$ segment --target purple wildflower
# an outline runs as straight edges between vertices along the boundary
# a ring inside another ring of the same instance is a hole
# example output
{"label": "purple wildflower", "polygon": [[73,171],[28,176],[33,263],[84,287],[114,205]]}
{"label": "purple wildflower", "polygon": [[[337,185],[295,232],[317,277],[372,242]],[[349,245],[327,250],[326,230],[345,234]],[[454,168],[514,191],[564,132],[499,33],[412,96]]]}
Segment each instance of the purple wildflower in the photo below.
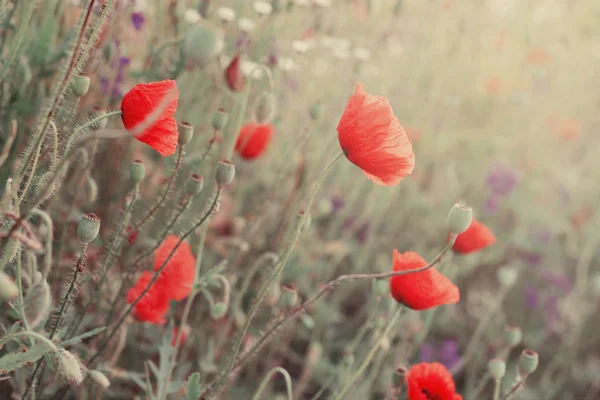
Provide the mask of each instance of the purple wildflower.
{"label": "purple wildflower", "polygon": [[434,360],[435,356],[435,348],[432,344],[423,343],[420,347],[419,352],[419,356],[420,362],[431,362]]}
{"label": "purple wildflower", "polygon": [[441,349],[441,359],[442,363],[450,370],[458,361],[459,362],[461,358],[459,354],[459,344],[457,340],[453,339],[448,339],[443,341]]}
{"label": "purple wildflower", "polygon": [[514,189],[518,183],[518,179],[517,175],[513,169],[503,164],[496,164],[490,170],[486,179],[486,182],[492,193],[496,195],[502,196],[510,194]]}
{"label": "purple wildflower", "polygon": [[131,21],[134,27],[137,31],[141,30],[144,24],[145,20],[143,13],[139,12],[133,12],[131,16]]}
{"label": "purple wildflower", "polygon": [[341,197],[336,196],[330,199],[333,209],[333,211],[334,213],[339,211],[344,207],[345,203],[344,199]]}

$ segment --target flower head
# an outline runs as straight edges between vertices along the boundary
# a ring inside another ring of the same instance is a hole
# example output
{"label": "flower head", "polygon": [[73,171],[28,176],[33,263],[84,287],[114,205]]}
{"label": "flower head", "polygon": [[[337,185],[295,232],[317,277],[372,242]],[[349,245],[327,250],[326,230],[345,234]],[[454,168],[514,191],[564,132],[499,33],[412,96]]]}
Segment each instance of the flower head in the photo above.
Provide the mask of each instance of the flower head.
{"label": "flower head", "polygon": [[[170,301],[167,291],[165,290],[164,283],[160,278],[152,285],[148,291],[135,306],[133,310],[134,317],[140,321],[157,324],[165,324],[165,316],[169,309]],[[152,279],[154,274],[148,271],[144,271],[134,286],[127,292],[127,300],[130,305],[142,294]]]}
{"label": "flower head", "polygon": [[235,146],[236,152],[243,158],[247,160],[252,160],[261,156],[269,145],[274,132],[274,127],[270,124],[259,124],[251,121],[242,127]]}
{"label": "flower head", "polygon": [[474,219],[468,229],[463,233],[458,235],[452,248],[457,252],[465,254],[475,252],[492,245],[496,242],[496,237],[490,229],[482,223]]}
{"label": "flower head", "polygon": [[245,86],[246,80],[242,72],[241,67],[241,62],[240,55],[238,54],[233,57],[233,58],[228,65],[225,70],[225,77],[228,87],[233,91],[238,92],[243,90]]}
{"label": "flower head", "polygon": [[[423,310],[446,304],[454,304],[459,301],[460,295],[458,287],[452,283],[449,279],[434,268],[429,269],[419,272],[396,276],[392,277],[390,281],[390,291],[395,300],[414,310]],[[427,262],[418,254],[414,252],[407,252],[403,254],[394,249],[393,258],[393,270],[397,271],[418,269],[426,266]]]}
{"label": "flower head", "polygon": [[[177,109],[179,93],[175,81],[171,80],[166,80],[159,82],[154,82],[147,84],[138,84],[123,97],[121,107],[123,124],[127,130],[135,134],[136,139],[147,144],[163,156],[170,156],[175,152],[178,141],[178,133],[177,124],[174,116]],[[141,132],[136,132],[141,129]]]}
{"label": "flower head", "polygon": [[339,143],[349,161],[361,168],[368,178],[381,185],[392,186],[398,184],[401,180],[412,172],[415,162],[412,146],[404,130],[399,121],[395,116],[388,100],[383,97],[370,95],[364,91],[363,85],[359,83],[350,99],[337,127]]}
{"label": "flower head", "polygon": [[180,238],[174,235],[170,235],[162,242],[156,251],[154,261],[154,270],[158,271],[168,258],[166,267],[161,271],[161,278],[169,297],[174,300],[179,301],[189,296],[191,292],[195,276],[195,268],[196,260],[192,252],[191,247],[188,242],[182,241],[169,259],[171,252],[175,249]]}
{"label": "flower head", "polygon": [[408,400],[462,400],[462,396],[456,393],[456,387],[452,376],[446,368],[442,364],[434,362],[435,363],[421,363],[413,365],[406,376],[408,391]]}

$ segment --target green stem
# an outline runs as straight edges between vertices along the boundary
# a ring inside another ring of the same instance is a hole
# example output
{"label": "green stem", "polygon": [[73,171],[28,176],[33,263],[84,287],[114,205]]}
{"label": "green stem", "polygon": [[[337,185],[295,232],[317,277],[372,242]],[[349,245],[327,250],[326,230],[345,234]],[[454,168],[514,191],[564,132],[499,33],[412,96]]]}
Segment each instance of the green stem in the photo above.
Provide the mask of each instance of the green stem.
{"label": "green stem", "polygon": [[105,119],[122,114],[122,110],[115,110],[117,111],[112,111],[101,115],[93,119],[92,119],[75,129],[69,138],[65,147],[64,155],[68,154],[69,151],[74,142],[77,138],[80,133],[88,129],[92,126]]}
{"label": "green stem", "polygon": [[496,379],[494,382],[494,389],[493,396],[493,400],[498,400],[499,398],[501,386],[501,381],[500,379]]}
{"label": "green stem", "polygon": [[286,385],[287,400],[293,400],[292,383],[291,377],[287,371],[283,368],[279,367],[275,367],[269,371],[262,381],[258,389],[252,398],[252,400],[260,400],[262,394],[272,377],[278,372],[284,377]]}
{"label": "green stem", "polygon": [[22,336],[27,336],[45,343],[55,352],[59,350],[54,343],[50,340],[42,335],[33,331],[27,330],[23,330],[25,331],[21,331],[14,333],[10,334],[6,336],[0,340],[0,348],[8,341]]}
{"label": "green stem", "polygon": [[24,328],[29,332],[30,328],[26,318],[24,307],[24,301],[22,279],[22,254],[20,251],[17,257],[17,267],[16,276],[18,291],[18,308]]}
{"label": "green stem", "polygon": [[[26,196],[32,181],[36,171],[40,153],[43,142],[44,141],[40,139],[36,147],[33,159],[33,164],[32,164],[30,173],[29,173],[24,187],[20,195],[17,200],[17,206],[19,206],[22,202],[25,197]],[[51,126],[55,127],[53,123],[51,123]]]}

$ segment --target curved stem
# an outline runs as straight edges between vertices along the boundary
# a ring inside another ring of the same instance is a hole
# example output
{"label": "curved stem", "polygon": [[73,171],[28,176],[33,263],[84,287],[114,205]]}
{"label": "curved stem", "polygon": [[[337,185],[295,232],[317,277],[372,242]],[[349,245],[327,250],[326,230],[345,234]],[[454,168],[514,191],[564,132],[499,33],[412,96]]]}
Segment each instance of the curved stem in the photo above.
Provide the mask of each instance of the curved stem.
{"label": "curved stem", "polygon": [[[248,330],[252,320],[256,313],[270,286],[279,276],[285,267],[294,249],[295,245],[310,214],[310,209],[317,193],[327,173],[336,161],[345,154],[341,152],[332,158],[322,171],[315,184],[307,202],[306,207],[306,211],[302,214],[295,231],[287,247],[283,256],[277,266],[275,271],[261,288],[257,297],[249,313],[245,323],[240,332],[234,345],[232,353],[229,359],[229,362],[224,372],[218,379],[214,385],[218,388],[222,384],[233,368],[236,359],[241,347],[242,341]],[[212,384],[202,393],[205,395],[214,389]]]}
{"label": "curved stem", "polygon": [[65,147],[64,155],[68,154],[71,147],[78,136],[81,132],[86,130],[90,127],[105,119],[122,114],[122,110],[118,110],[109,112],[92,119],[75,129],[69,138]]}
{"label": "curved stem", "polygon": [[254,72],[258,70],[262,70],[267,75],[268,81],[268,89],[270,93],[273,90],[274,86],[274,82],[271,70],[266,66],[262,64],[258,64],[255,68],[253,68],[249,74],[249,77],[251,80],[255,78],[253,78]]}
{"label": "curved stem", "polygon": [[0,340],[0,347],[4,345],[8,341],[16,338],[22,336],[27,336],[45,343],[55,352],[59,350],[54,343],[50,340],[42,335],[33,331],[25,330],[24,331],[20,331],[6,336]]}
{"label": "curved stem", "polygon": [[263,379],[259,387],[254,395],[253,394],[252,400],[260,400],[260,396],[267,386],[271,378],[278,372],[284,377],[286,385],[287,399],[289,400],[293,400],[292,383],[291,378],[289,374],[284,368],[280,367],[276,367],[271,369]]}

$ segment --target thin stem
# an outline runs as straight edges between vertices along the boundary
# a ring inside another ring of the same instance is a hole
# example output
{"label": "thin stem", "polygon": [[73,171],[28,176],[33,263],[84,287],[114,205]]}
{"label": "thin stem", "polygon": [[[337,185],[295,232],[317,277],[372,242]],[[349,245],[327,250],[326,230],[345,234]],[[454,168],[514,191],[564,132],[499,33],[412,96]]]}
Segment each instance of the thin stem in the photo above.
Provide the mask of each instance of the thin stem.
{"label": "thin stem", "polygon": [[22,279],[22,251],[17,256],[17,267],[16,276],[18,291],[18,308],[24,328],[29,332],[30,328],[26,318],[24,307],[24,301]]}
{"label": "thin stem", "polygon": [[502,396],[500,400],[506,400],[508,399],[521,388],[525,381],[525,378],[527,377],[522,377],[518,382],[514,384],[508,392]]}
{"label": "thin stem", "polygon": [[[39,158],[40,153],[43,142],[44,141],[40,139],[36,147],[33,159],[33,164],[32,164],[30,173],[29,173],[23,189],[20,195],[17,200],[17,206],[20,205],[27,194],[28,191],[34,176],[37,169],[37,165]],[[43,138],[43,132],[42,135]]]}
{"label": "thin stem", "polygon": [[66,155],[75,141],[78,137],[81,132],[86,130],[90,127],[95,125],[99,122],[105,119],[122,114],[122,110],[115,110],[117,111],[112,111],[101,115],[97,117],[92,119],[75,129],[69,138],[65,147],[64,155]]}
{"label": "thin stem", "polygon": [[[236,359],[241,347],[242,341],[248,330],[252,320],[256,313],[270,286],[279,276],[285,267],[294,249],[296,243],[301,233],[302,229],[310,214],[310,209],[317,193],[327,173],[336,161],[344,155],[343,151],[334,156],[331,160],[325,167],[318,178],[310,195],[306,206],[306,210],[301,217],[295,231],[285,252],[275,271],[262,287],[250,311],[246,321],[240,332],[234,345],[232,353],[229,359],[229,362],[224,372],[218,379],[214,385],[216,388],[220,387],[233,368]],[[203,395],[210,393],[213,388],[212,384],[204,391]]]}
{"label": "thin stem", "polygon": [[399,308],[394,314],[392,318],[389,322],[384,331],[377,342],[373,347],[361,365],[356,372],[352,375],[348,381],[340,391],[332,400],[339,400],[343,399],[347,391],[351,388],[355,381],[359,378],[370,363],[372,359],[380,348],[383,341],[389,334],[389,333],[396,322],[401,312],[402,308]]}
{"label": "thin stem", "polygon": [[498,400],[500,395],[501,384],[501,380],[499,379],[495,379],[494,384],[493,400]]}
{"label": "thin stem", "polygon": [[88,364],[90,364],[97,359],[122,324],[142,298],[145,296],[167,265],[173,255],[185,239],[189,236],[208,219],[213,212],[219,200],[222,188],[219,188],[210,207],[202,218],[190,229],[183,234],[177,243],[161,266],[155,273],[152,279],[142,293],[133,301],[105,339],[96,352],[93,357],[89,360]]}
{"label": "thin stem", "polygon": [[7,341],[23,336],[27,336],[38,340],[48,345],[55,353],[58,349],[54,343],[50,340],[42,335],[36,332],[28,330],[21,331],[16,332],[6,336],[0,340],[0,346],[3,346]]}
{"label": "thin stem", "polygon": [[287,400],[293,400],[292,383],[291,377],[287,371],[283,368],[279,367],[274,367],[276,368],[271,369],[263,379],[259,387],[256,392],[252,398],[252,400],[260,400],[262,393],[266,388],[269,382],[274,375],[278,372],[284,377],[286,385]]}

